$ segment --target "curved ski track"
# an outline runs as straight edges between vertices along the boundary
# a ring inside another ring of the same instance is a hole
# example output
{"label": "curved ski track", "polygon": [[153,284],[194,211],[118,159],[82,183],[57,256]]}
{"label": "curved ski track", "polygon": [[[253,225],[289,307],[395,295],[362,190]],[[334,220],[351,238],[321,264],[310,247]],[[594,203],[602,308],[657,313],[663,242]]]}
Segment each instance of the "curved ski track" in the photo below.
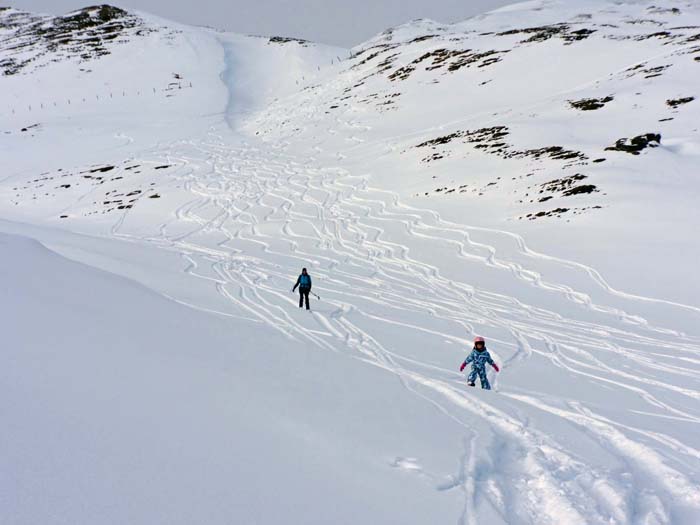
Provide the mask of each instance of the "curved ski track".
{"label": "curved ski track", "polygon": [[[460,489],[465,503],[459,523],[477,523],[480,509],[488,507],[507,523],[684,523],[694,516],[700,520],[700,452],[698,438],[700,416],[700,338],[647,320],[633,311],[636,304],[657,303],[700,319],[700,308],[636,296],[613,290],[594,268],[533,252],[516,234],[444,222],[437,213],[404,206],[394,193],[370,187],[367,177],[352,175],[341,169],[316,167],[312,158],[296,159],[279,146],[231,145],[213,132],[206,140],[162,145],[148,155],[178,166],[173,182],[193,195],[150,235],[132,233],[128,211],[113,228],[114,236],[181,253],[184,272],[230,306],[225,310],[206,303],[191,306],[261,323],[321,350],[345,354],[393,374],[418,402],[426,402],[464,427],[465,445],[456,477],[421,472],[434,490]],[[487,336],[495,359],[504,366],[499,378],[490,373],[495,392],[468,389],[457,369],[475,333]],[[308,266],[322,300],[314,302],[311,316],[297,309],[297,295],[289,292],[300,267]],[[544,262],[584,277],[597,292],[595,301],[588,293],[543,277],[537,267]],[[550,376],[558,385],[571,383],[571,397],[556,397],[543,379]],[[504,282],[496,291],[478,285],[483,271]],[[639,407],[632,416],[615,411],[617,398]],[[584,436],[591,455],[571,444],[570,434]],[[682,421],[686,433],[662,430],[666,420]],[[625,303],[626,309],[604,303],[599,297]],[[534,371],[541,380],[528,378]]]}

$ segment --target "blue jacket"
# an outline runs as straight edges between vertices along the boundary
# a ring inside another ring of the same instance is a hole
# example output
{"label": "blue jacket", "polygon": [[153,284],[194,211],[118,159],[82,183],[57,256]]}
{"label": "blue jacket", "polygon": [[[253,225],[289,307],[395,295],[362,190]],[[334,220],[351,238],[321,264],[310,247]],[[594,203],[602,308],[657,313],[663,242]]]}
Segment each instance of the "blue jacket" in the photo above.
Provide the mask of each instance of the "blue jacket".
{"label": "blue jacket", "polygon": [[487,363],[493,366],[494,362],[489,353],[487,349],[480,351],[473,349],[469,356],[464,360],[465,365],[471,363],[472,365],[472,370],[477,370],[485,368],[485,364]]}
{"label": "blue jacket", "polygon": [[312,286],[312,282],[309,275],[300,274],[296,283],[294,286],[293,290],[296,290],[297,286],[304,290],[310,290]]}

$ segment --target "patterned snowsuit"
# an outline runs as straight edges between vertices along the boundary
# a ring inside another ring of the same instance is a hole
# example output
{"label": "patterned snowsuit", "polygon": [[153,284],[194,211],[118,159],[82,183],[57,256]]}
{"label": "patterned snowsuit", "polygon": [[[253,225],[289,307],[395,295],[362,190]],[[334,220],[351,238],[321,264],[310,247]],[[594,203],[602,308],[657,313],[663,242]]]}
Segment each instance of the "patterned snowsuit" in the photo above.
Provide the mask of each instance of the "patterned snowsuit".
{"label": "patterned snowsuit", "polygon": [[472,367],[467,379],[470,383],[474,383],[478,374],[483,389],[491,389],[487,376],[485,365],[487,363],[493,366],[494,362],[486,348],[480,351],[473,349],[469,356],[465,359],[464,363],[465,365],[471,363]]}

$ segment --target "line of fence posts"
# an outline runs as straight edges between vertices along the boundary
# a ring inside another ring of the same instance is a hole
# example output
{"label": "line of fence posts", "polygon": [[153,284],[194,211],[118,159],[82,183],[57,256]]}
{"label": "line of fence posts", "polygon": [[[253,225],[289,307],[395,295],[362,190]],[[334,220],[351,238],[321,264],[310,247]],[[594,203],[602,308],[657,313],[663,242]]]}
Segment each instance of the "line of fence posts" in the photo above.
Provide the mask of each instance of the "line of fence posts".
{"label": "line of fence posts", "polygon": [[[27,107],[29,112],[33,112],[33,105],[28,103]],[[40,101],[39,105],[39,109],[45,109],[45,103]],[[66,98],[67,105],[72,105],[72,98]],[[13,115],[15,115],[17,111],[16,107],[12,107],[11,110]],[[157,88],[153,87],[152,91],[155,96],[158,92]],[[114,93],[109,91],[109,98],[112,99],[114,98]],[[126,90],[122,90],[122,98],[127,96]],[[52,101],[53,107],[58,107],[58,103],[56,101]],[[178,82],[178,90],[183,89],[181,82]],[[87,97],[81,97],[82,102],[85,103],[87,102]],[[96,93],[95,97],[98,102],[100,99],[100,95]],[[137,90],[135,95],[140,96],[141,94],[141,90]],[[189,88],[193,88],[193,83],[189,81]],[[167,91],[170,89],[165,89],[162,91]]]}
{"label": "line of fence posts", "polygon": [[[340,56],[336,56],[335,60],[339,63],[341,62]],[[152,89],[154,95],[157,94],[157,90],[154,86]],[[178,81],[178,89],[182,89],[182,83]],[[126,92],[124,89],[122,92],[122,97],[126,97]],[[12,111],[12,115],[17,114],[15,109],[13,106]],[[71,100],[67,98],[67,104],[71,106]],[[141,93],[140,90],[137,90],[136,94],[140,97]],[[113,94],[111,91],[109,94],[110,99],[113,99]],[[333,58],[331,58],[331,66],[335,63]],[[192,82],[189,82],[189,88],[192,88],[193,86]],[[100,101],[99,94],[96,95],[96,100]],[[320,65],[316,66],[319,72],[321,69]],[[302,76],[301,81],[304,82],[306,77]],[[28,108],[31,113],[32,107],[30,104]],[[52,106],[57,107],[55,100]],[[82,98],[83,103],[85,103],[87,99]],[[45,108],[44,107],[43,102],[41,105],[41,109]],[[299,85],[299,81],[297,78],[296,85]],[[351,54],[347,57],[350,58]]]}
{"label": "line of fence posts", "polygon": [[[339,64],[341,62],[341,58],[337,55],[335,59],[331,58],[331,65],[334,65],[336,60]],[[303,75],[300,81],[304,82],[305,81],[305,77]],[[319,71],[321,70],[321,66],[319,65],[318,64],[317,69]],[[299,81],[298,79],[295,81],[296,85],[299,85]],[[351,53],[347,58],[349,58],[348,59],[352,57]]]}

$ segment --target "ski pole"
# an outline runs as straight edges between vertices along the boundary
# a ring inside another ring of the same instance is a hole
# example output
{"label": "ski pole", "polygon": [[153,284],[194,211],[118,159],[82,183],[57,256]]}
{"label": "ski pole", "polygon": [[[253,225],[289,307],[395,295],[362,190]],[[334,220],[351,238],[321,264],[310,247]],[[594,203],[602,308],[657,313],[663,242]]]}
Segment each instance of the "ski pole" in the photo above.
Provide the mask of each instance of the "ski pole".
{"label": "ski pole", "polygon": [[310,292],[311,294],[319,300],[321,299],[320,296],[312,292]]}

